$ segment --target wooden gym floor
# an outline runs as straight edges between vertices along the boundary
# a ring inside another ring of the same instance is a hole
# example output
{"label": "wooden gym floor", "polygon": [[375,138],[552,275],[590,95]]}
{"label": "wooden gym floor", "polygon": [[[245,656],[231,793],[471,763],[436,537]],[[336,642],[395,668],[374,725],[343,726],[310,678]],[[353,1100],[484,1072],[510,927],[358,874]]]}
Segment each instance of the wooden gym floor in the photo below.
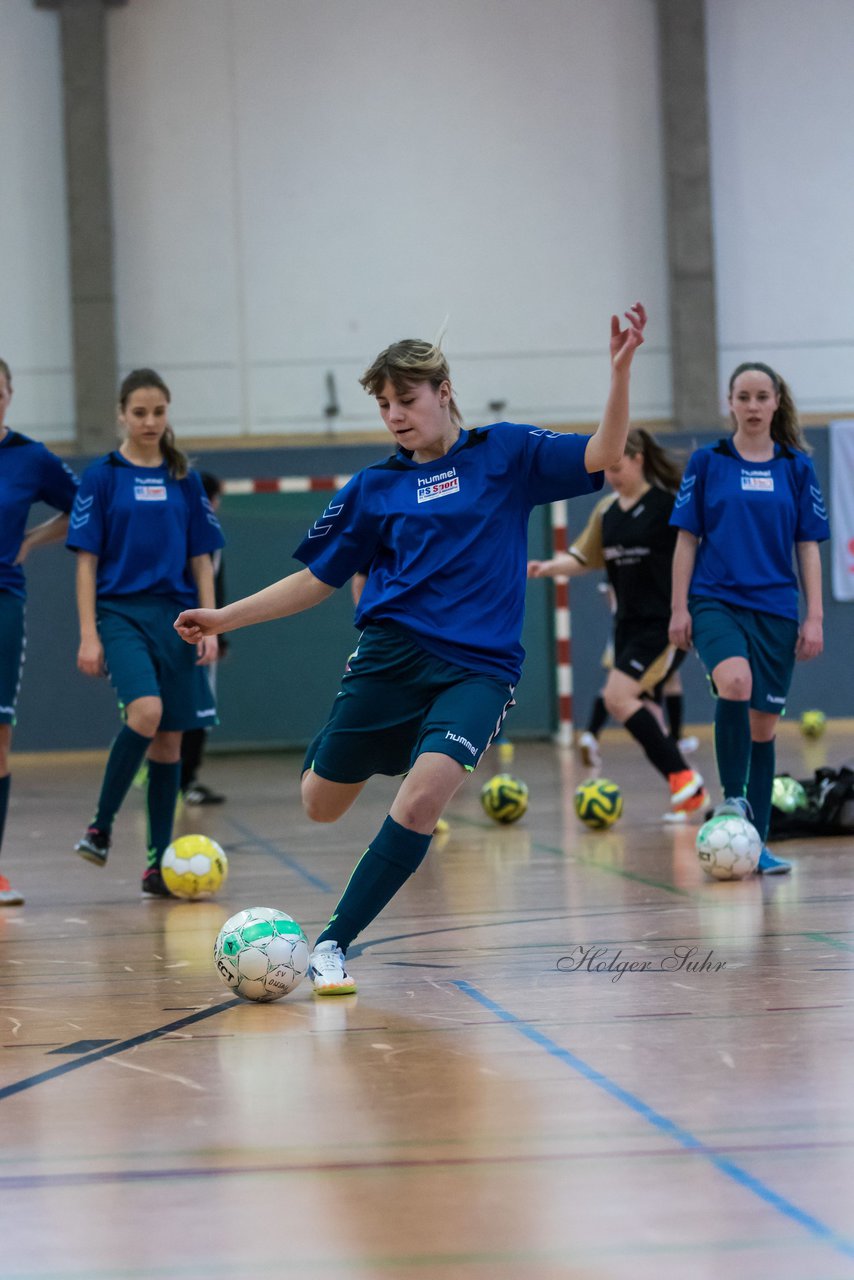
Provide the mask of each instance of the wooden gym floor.
{"label": "wooden gym floor", "polygon": [[[351,951],[359,996],[317,1001],[305,984],[286,1000],[265,1007],[237,1002],[221,984],[210,960],[213,939],[226,916],[251,904],[281,907],[315,933],[386,810],[393,784],[376,779],[353,812],[333,828],[309,825],[297,804],[297,757],[211,757],[203,776],[228,794],[227,805],[184,813],[179,826],[215,836],[229,851],[232,875],[221,900],[195,904],[143,899],[139,891],[143,829],[139,794],[129,798],[108,869],[98,871],[70,852],[90,813],[101,769],[98,760],[17,760],[4,863],[28,905],[0,911],[0,1274],[4,1280],[200,1280],[295,1276],[313,1280],[721,1280],[829,1280],[854,1275],[854,1090],[851,1086],[854,1000],[854,849],[845,839],[778,846],[798,863],[791,877],[724,884],[704,881],[693,852],[694,829],[662,825],[663,789],[632,744],[616,732],[605,736],[606,770],[625,790],[625,817],[607,834],[586,833],[572,816],[570,796],[583,771],[571,755],[546,744],[519,745],[513,770],[532,788],[529,816],[517,826],[499,829],[480,812],[476,786],[499,767],[488,761],[450,809],[451,832],[437,840],[421,872]],[[854,754],[851,732],[831,729],[817,745],[785,732],[778,762],[799,776]],[[578,969],[579,948],[596,948],[598,962],[648,961],[645,971]],[[696,757],[708,778],[714,775],[708,739]],[[699,971],[679,964],[680,948],[693,948]]]}

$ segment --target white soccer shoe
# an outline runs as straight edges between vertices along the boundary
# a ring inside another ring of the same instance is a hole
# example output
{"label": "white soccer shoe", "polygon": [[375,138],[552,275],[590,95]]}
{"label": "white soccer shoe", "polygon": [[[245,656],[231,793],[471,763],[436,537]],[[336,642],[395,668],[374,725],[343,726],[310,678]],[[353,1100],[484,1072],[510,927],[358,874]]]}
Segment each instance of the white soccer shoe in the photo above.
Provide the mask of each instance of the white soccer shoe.
{"label": "white soccer shoe", "polygon": [[311,954],[308,973],[312,981],[315,994],[322,996],[354,994],[356,990],[356,983],[352,976],[348,974],[345,968],[344,953],[333,939],[317,945]]}

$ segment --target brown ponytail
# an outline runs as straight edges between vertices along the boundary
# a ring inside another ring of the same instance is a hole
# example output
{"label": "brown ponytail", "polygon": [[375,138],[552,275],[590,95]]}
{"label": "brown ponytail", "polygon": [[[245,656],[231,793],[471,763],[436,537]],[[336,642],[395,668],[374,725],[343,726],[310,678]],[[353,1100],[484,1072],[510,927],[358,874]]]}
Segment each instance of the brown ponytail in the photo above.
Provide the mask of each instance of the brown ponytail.
{"label": "brown ponytail", "polygon": [[636,428],[629,431],[625,452],[630,458],[643,454],[643,471],[645,480],[650,484],[675,494],[680,487],[682,476],[682,468],[676,456],[662,447],[649,432],[641,428]]}

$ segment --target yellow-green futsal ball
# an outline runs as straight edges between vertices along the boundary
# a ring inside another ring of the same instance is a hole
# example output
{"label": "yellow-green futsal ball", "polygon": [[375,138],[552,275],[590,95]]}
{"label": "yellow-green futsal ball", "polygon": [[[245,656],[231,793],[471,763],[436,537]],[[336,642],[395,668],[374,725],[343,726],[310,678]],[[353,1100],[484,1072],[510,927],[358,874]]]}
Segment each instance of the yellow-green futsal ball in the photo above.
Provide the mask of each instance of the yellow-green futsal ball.
{"label": "yellow-green futsal ball", "polygon": [[811,738],[818,738],[824,733],[826,726],[826,718],[825,713],[819,710],[808,710],[803,713],[801,717],[801,730],[804,735]]}
{"label": "yellow-green futsal ball", "polygon": [[622,814],[623,802],[621,791],[615,782],[605,779],[588,779],[580,784],[575,791],[574,804],[576,814],[585,825],[594,830],[606,829],[614,824]]}
{"label": "yellow-green futsal ball", "polygon": [[524,782],[508,774],[498,774],[485,783],[481,790],[480,797],[482,806],[487,815],[497,822],[504,824],[513,823],[523,816],[528,806],[528,788]]}

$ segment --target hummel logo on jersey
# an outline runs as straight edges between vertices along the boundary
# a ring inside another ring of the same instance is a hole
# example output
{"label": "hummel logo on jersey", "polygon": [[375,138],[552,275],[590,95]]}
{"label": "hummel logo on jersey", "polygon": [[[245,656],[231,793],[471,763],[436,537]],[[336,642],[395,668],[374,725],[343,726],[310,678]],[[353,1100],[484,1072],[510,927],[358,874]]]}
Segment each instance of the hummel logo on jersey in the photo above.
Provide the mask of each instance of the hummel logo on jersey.
{"label": "hummel logo on jersey", "polygon": [[693,489],[696,479],[696,475],[693,475],[684,477],[678,494],[674,504],[675,509],[678,509],[685,505],[693,496]]}
{"label": "hummel logo on jersey", "polygon": [[421,503],[444,497],[460,491],[460,483],[455,468],[427,477],[418,477],[417,502]]}
{"label": "hummel logo on jersey", "polygon": [[329,504],[321,517],[315,522],[308,532],[308,538],[317,538],[325,536],[329,532],[332,527],[331,521],[340,514],[343,509],[343,503],[337,505]]}
{"label": "hummel logo on jersey", "polygon": [[76,530],[83,527],[88,523],[91,513],[91,509],[94,499],[94,494],[84,499],[78,494],[71,514],[70,523],[71,528]]}
{"label": "hummel logo on jersey", "polygon": [[768,492],[774,492],[774,480],[770,470],[758,471],[749,471],[741,470],[741,487],[743,491]]}
{"label": "hummel logo on jersey", "polygon": [[136,501],[167,501],[166,485],[161,482],[153,482],[147,479],[134,478],[134,497]]}

